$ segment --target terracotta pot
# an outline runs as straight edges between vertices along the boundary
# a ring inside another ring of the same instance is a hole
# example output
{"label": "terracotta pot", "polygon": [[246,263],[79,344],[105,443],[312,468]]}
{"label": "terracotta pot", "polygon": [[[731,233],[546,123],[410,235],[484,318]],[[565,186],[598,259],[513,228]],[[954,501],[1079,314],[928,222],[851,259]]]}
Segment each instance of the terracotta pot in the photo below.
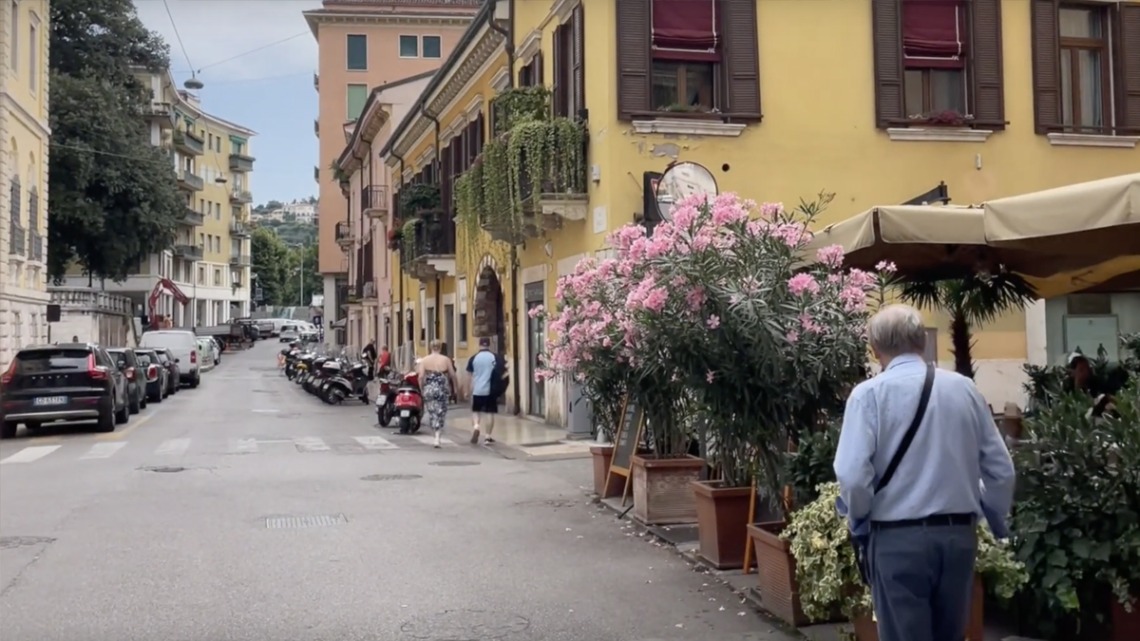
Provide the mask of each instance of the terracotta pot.
{"label": "terracotta pot", "polygon": [[640,454],[631,456],[632,486],[635,517],[647,524],[684,524],[697,522],[696,501],[691,488],[692,482],[698,480],[705,463],[702,459],[687,455],[678,457],[660,458]]}
{"label": "terracotta pot", "polygon": [[[971,598],[971,609],[967,626],[967,641],[984,641],[984,585],[981,577],[975,576],[974,586]],[[857,641],[878,641],[877,626],[869,614],[854,618],[852,622]],[[1112,641],[1126,641],[1123,637]],[[1131,641],[1139,637],[1130,637],[1127,641]]]}
{"label": "terracotta pot", "polygon": [[746,528],[754,546],[757,563],[758,587],[762,607],[775,616],[788,623],[797,627],[807,625],[810,621],[803,612],[800,603],[795,572],[795,561],[790,551],[790,543],[781,539],[779,535],[785,527],[786,522],[777,522],[750,524]]}
{"label": "terracotta pot", "polygon": [[1116,599],[1112,597],[1111,611],[1112,633],[1109,641],[1135,641],[1140,638],[1140,597],[1135,597],[1131,604],[1132,612],[1127,612],[1122,604]]}
{"label": "terracotta pot", "polygon": [[606,485],[612,458],[613,445],[591,445],[590,450],[592,456],[593,468],[594,492],[601,498],[619,497],[623,494],[626,478],[616,474],[609,478],[609,486]]}
{"label": "terracotta pot", "polygon": [[856,641],[878,641],[877,625],[873,620],[871,614],[857,616],[851,622],[854,630],[853,630]]}
{"label": "terracotta pot", "polygon": [[745,545],[748,539],[747,527],[749,516],[751,489],[747,487],[724,487],[721,481],[698,481],[691,484],[695,499],[699,537],[699,555],[718,569],[737,569],[743,566]]}

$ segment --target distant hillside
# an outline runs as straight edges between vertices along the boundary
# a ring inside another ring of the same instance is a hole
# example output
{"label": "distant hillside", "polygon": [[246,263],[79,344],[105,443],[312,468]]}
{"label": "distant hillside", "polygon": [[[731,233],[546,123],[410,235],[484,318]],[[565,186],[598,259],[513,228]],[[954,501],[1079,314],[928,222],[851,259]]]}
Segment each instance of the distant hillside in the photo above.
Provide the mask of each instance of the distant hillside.
{"label": "distant hillside", "polygon": [[317,243],[318,226],[314,224],[308,223],[282,222],[270,220],[257,221],[257,226],[271,230],[281,238],[283,242],[289,245],[296,244],[302,244],[313,245]]}

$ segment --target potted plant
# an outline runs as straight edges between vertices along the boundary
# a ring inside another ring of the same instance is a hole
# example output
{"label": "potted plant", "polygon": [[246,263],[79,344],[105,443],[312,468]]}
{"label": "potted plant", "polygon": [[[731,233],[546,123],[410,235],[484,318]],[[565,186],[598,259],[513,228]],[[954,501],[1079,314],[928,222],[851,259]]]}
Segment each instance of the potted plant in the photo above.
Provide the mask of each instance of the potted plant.
{"label": "potted plant", "polygon": [[[795,562],[795,576],[800,587],[799,602],[808,621],[833,621],[837,614],[850,621],[857,641],[877,641],[870,590],[862,583],[849,539],[848,523],[836,513],[835,502],[839,494],[838,483],[826,483],[818,487],[818,498],[792,513],[790,523],[781,536],[790,543]],[[986,584],[1000,599],[1010,599],[1027,581],[1028,575],[1023,564],[1016,560],[1012,547],[995,539],[986,526],[978,525],[978,549],[975,568],[976,579],[967,637],[970,641],[983,641],[982,617],[984,606],[982,583]]]}

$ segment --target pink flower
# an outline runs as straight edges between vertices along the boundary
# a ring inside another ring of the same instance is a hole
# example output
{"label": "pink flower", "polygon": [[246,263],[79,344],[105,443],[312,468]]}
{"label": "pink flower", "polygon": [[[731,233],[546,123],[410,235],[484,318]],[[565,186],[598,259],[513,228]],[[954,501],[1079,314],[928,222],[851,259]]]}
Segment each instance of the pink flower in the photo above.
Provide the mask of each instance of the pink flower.
{"label": "pink flower", "polygon": [[839,268],[842,264],[845,252],[842,246],[837,244],[833,244],[819,249],[817,253],[817,260],[827,267],[834,269]]}
{"label": "pink flower", "polygon": [[782,203],[763,203],[760,207],[760,215],[762,219],[771,221],[782,215],[784,211]]}
{"label": "pink flower", "polygon": [[541,315],[546,311],[543,305],[538,305],[527,312],[529,318],[535,318]]}
{"label": "pink flower", "polygon": [[805,273],[800,273],[790,278],[787,283],[789,290],[792,294],[797,296],[802,295],[806,292],[816,296],[820,290],[819,284],[811,274]]}
{"label": "pink flower", "polygon": [[786,340],[790,343],[794,344],[798,342],[799,338],[799,333],[795,330],[789,330],[786,335]]}
{"label": "pink flower", "polygon": [[887,274],[891,274],[897,271],[897,267],[894,262],[886,261],[885,260],[879,262],[876,266],[876,270],[883,273]]}
{"label": "pink flower", "polygon": [[710,329],[714,329],[718,328],[721,322],[719,316],[715,315],[710,315],[706,321],[706,326]]}
{"label": "pink flower", "polygon": [[715,381],[716,373],[712,370],[708,370],[706,373],[706,379],[707,383],[711,384]]}

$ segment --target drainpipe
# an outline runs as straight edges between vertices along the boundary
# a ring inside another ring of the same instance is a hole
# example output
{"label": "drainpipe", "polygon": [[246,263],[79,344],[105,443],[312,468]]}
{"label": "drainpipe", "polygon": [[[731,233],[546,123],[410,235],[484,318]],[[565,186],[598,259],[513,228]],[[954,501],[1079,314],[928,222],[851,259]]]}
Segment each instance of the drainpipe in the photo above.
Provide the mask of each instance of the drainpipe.
{"label": "drainpipe", "polygon": [[[397,274],[399,285],[399,302],[400,314],[395,318],[397,325],[397,342],[396,349],[402,347],[404,341],[403,336],[405,321],[404,319],[406,311],[404,308],[404,276],[402,268],[402,253],[401,259],[397,264]],[[400,170],[397,181],[402,186],[403,177],[405,169],[405,161],[403,157],[391,151],[392,156],[398,159],[400,164]]]}
{"label": "drainpipe", "polygon": [[[435,131],[435,141],[434,145],[435,153],[435,158],[433,162],[435,169],[437,184],[442,184],[442,178],[441,171],[442,167],[441,158],[441,124],[437,116],[430,113],[426,110],[426,105],[421,105],[421,113],[427,118],[433,122]],[[437,276],[435,280],[435,315],[432,321],[434,328],[434,335],[438,340],[440,336],[441,300],[442,302],[441,287],[441,279]]]}

